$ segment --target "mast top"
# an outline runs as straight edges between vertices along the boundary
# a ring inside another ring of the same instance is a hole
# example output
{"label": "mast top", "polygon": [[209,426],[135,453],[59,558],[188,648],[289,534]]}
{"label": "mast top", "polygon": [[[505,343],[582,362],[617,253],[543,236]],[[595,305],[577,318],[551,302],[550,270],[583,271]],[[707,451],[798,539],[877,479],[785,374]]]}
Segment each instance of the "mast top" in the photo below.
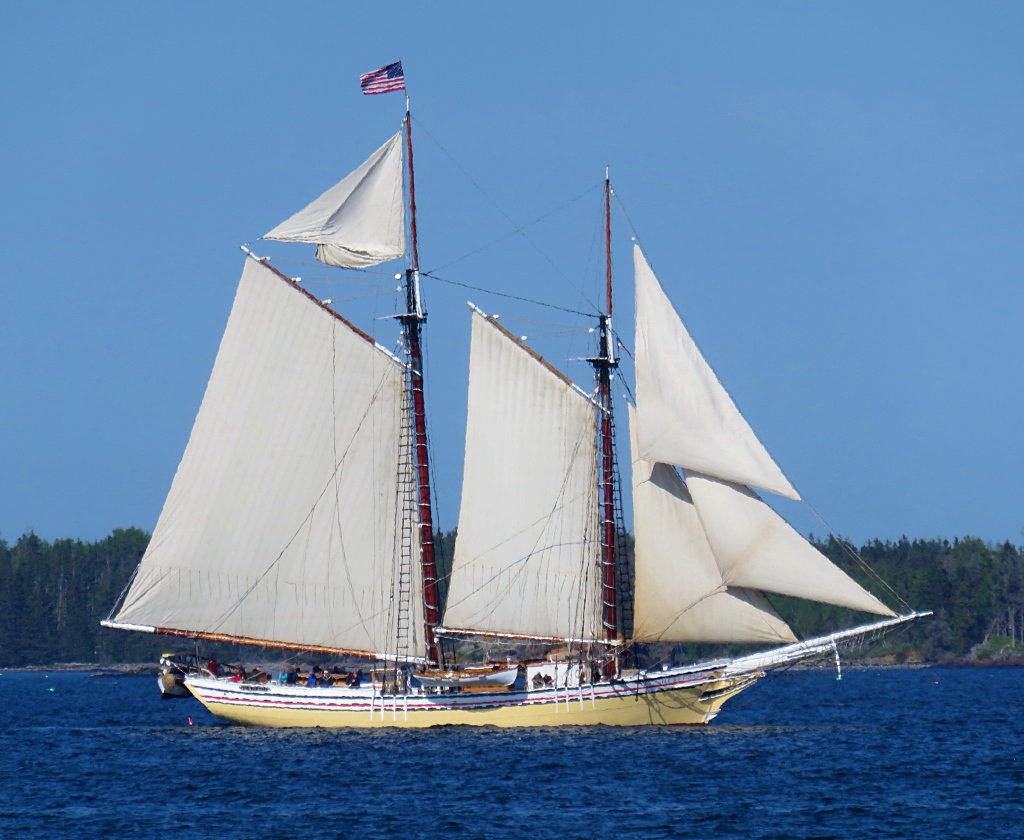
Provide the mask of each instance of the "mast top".
{"label": "mast top", "polygon": [[[418,280],[419,265],[416,208],[415,184],[411,130],[411,120],[408,94],[406,91],[406,144],[409,185],[410,230],[412,242],[412,269]],[[419,305],[416,311],[420,311]]]}
{"label": "mast top", "polygon": [[611,246],[610,201],[610,187],[609,168],[606,163],[605,174],[605,233],[606,255],[606,314],[610,320],[613,307],[612,294],[612,269]]}

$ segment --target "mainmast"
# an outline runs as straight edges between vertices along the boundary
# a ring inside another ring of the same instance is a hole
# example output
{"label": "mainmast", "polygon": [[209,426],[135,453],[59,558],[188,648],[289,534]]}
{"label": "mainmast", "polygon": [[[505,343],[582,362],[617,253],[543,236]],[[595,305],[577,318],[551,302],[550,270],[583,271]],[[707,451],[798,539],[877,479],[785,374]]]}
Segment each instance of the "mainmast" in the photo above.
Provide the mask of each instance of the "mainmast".
{"label": "mainmast", "polygon": [[595,367],[600,413],[598,434],[600,466],[599,482],[600,526],[603,581],[603,606],[602,621],[606,641],[618,640],[619,630],[617,579],[617,546],[615,496],[616,482],[612,414],[611,383],[612,370],[617,366],[614,350],[611,321],[613,309],[610,210],[610,180],[606,166],[605,191],[606,311],[599,319],[599,351],[597,357],[590,360]]}
{"label": "mainmast", "polygon": [[436,663],[441,664],[435,631],[440,619],[431,504],[429,458],[426,429],[421,339],[421,325],[426,319],[420,296],[415,188],[409,99],[407,94],[405,123],[409,181],[410,225],[412,244],[412,266],[406,270],[406,313],[399,318],[402,324],[410,363],[408,381],[411,400],[414,441],[414,458],[419,516],[421,559],[423,584],[424,624],[427,658]]}

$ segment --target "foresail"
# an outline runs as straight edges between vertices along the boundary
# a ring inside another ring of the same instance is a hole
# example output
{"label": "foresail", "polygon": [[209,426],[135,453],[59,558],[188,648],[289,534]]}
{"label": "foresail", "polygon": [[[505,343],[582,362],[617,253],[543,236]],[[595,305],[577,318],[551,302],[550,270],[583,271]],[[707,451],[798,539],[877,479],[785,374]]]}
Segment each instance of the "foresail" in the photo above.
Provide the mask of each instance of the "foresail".
{"label": "foresail", "polygon": [[724,579],[729,585],[749,587],[887,616],[896,615],[812,546],[748,487],[686,472],[685,480],[708,541]]}
{"label": "foresail", "polygon": [[415,487],[413,469],[398,458],[405,369],[392,357],[302,291],[251,259],[246,265],[199,414],[150,544],[116,621],[126,623],[315,647],[424,655],[420,577],[413,573],[411,637],[404,651],[396,650],[397,614],[391,597],[400,568],[401,486]]}
{"label": "foresail", "polygon": [[404,256],[405,250],[405,227],[403,189],[402,131],[390,139],[356,170],[309,205],[269,232],[262,238],[318,244],[316,258],[328,264],[344,268],[364,268]]}
{"label": "foresail", "polygon": [[637,450],[635,409],[629,407],[632,467],[635,548],[634,637],[641,641],[689,642],[784,643],[795,641],[793,633],[762,595],[754,590],[727,586],[718,568],[685,485],[674,469],[668,465],[652,463],[639,458]]}
{"label": "foresail", "polygon": [[794,499],[800,499],[798,494],[760,442],[727,393],[689,334],[638,247],[634,246],[636,289],[636,374],[639,453],[646,460],[675,465],[700,473],[747,484]]}
{"label": "foresail", "polygon": [[444,625],[452,629],[558,638],[598,638],[600,633],[601,593],[597,499],[597,465],[594,405],[565,379],[493,321],[474,309],[473,317],[464,477],[457,537]]}

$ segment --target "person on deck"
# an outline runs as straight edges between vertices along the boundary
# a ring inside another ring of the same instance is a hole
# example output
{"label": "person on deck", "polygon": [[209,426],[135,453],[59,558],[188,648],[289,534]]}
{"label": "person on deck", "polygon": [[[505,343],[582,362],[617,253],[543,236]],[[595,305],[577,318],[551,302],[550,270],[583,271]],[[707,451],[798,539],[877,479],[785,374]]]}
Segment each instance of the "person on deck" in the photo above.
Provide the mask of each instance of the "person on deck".
{"label": "person on deck", "polygon": [[319,666],[314,666],[309,675],[305,684],[309,687],[315,687],[317,684],[317,673],[319,669]]}
{"label": "person on deck", "polygon": [[298,676],[297,669],[293,666],[288,669],[286,678],[285,682],[289,685],[293,685],[297,684],[298,680]]}

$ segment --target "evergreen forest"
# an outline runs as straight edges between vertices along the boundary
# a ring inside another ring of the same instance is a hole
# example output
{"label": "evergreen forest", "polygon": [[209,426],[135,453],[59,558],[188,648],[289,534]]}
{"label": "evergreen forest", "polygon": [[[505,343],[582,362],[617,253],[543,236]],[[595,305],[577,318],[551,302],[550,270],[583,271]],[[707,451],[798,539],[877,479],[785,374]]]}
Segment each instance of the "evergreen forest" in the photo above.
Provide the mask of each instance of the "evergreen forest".
{"label": "evergreen forest", "polygon": [[[853,552],[853,547],[834,538],[815,544],[832,560],[898,611],[907,611],[892,593],[898,593],[908,607],[936,613],[887,639],[884,648],[864,652],[887,655],[898,661],[941,661],[995,657],[1022,652],[1020,642],[1024,627],[1024,549],[1008,542],[994,545],[975,538],[880,541],[869,542]],[[162,651],[188,648],[182,640],[100,628],[99,622],[111,612],[144,552],[150,536],[137,528],[119,529],[97,542],[64,539],[48,542],[29,532],[12,544],[0,540],[0,668],[77,662],[106,664],[154,662]],[[843,609],[773,595],[770,600],[800,638],[871,620]],[[450,557],[455,533],[438,534],[442,571]],[[711,652],[683,647],[676,659]]]}

